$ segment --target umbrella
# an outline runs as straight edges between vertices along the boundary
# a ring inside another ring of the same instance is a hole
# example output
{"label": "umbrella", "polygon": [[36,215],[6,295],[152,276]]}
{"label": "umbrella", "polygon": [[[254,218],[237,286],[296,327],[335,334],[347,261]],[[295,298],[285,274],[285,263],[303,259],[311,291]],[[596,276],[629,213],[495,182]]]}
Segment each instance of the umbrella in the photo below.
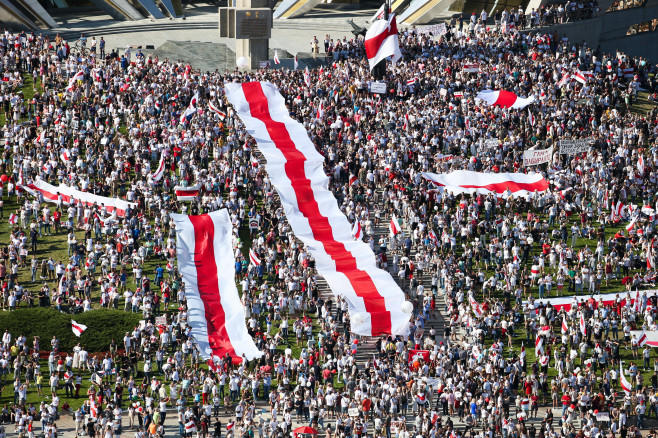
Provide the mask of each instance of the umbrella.
{"label": "umbrella", "polygon": [[297,428],[293,430],[293,433],[300,434],[310,434],[317,435],[318,431],[308,426],[303,426]]}

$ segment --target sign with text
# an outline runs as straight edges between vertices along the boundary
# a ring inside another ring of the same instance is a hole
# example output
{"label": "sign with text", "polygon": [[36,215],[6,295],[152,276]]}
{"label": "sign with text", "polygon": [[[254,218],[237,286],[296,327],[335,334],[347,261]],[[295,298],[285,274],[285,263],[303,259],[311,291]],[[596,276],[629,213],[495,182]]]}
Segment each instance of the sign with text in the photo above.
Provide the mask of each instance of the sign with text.
{"label": "sign with text", "polygon": [[348,415],[351,417],[358,417],[359,415],[359,408],[349,408],[348,411]]}
{"label": "sign with text", "polygon": [[490,139],[485,139],[484,142],[483,146],[486,148],[494,148],[499,146],[499,140],[496,138],[492,138]]}
{"label": "sign with text", "polygon": [[523,166],[532,166],[541,164],[549,162],[551,159],[553,151],[553,147],[545,149],[541,150],[528,150],[524,151],[523,162]]}
{"label": "sign with text", "polygon": [[387,90],[387,84],[384,82],[370,82],[370,92],[373,93],[382,94],[386,94]]}
{"label": "sign with text", "polygon": [[564,155],[565,154],[569,155],[587,152],[593,143],[593,138],[586,138],[584,139],[564,139],[559,141],[559,147],[560,145],[559,153]]}
{"label": "sign with text", "polygon": [[417,29],[416,30],[419,35],[428,35],[430,34],[434,36],[440,36],[447,33],[447,29],[445,23],[441,23],[439,24],[431,25],[422,27]]}

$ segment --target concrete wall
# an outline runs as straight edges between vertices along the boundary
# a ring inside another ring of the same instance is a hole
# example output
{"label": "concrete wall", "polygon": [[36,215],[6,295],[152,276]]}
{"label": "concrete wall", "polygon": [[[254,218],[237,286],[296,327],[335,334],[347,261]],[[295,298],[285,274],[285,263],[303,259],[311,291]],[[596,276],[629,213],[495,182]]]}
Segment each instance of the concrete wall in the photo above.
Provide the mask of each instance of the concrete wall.
{"label": "concrete wall", "polygon": [[[560,38],[566,34],[570,41],[579,42],[586,41],[589,46],[595,48],[599,46],[605,52],[613,52],[618,49],[632,56],[641,56],[649,58],[653,62],[658,62],[658,32],[646,32],[633,35],[626,35],[630,26],[651,20],[658,17],[658,0],[649,0],[644,7],[603,13],[591,19],[544,27],[530,32],[552,33],[556,32]],[[613,1],[608,0],[604,6],[600,0],[601,7],[608,8]]]}

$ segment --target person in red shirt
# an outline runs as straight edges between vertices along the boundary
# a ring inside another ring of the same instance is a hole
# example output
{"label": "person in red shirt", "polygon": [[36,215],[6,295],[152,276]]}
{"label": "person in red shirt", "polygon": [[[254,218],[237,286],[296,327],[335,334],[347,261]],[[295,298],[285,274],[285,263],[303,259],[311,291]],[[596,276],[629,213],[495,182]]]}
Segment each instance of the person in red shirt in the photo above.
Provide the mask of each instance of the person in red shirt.
{"label": "person in red shirt", "polygon": [[55,233],[57,233],[60,231],[61,211],[58,209],[54,211],[53,216],[53,221],[55,229]]}
{"label": "person in red shirt", "polygon": [[564,416],[571,402],[571,400],[570,396],[566,393],[565,392],[561,399],[563,405],[562,416]]}

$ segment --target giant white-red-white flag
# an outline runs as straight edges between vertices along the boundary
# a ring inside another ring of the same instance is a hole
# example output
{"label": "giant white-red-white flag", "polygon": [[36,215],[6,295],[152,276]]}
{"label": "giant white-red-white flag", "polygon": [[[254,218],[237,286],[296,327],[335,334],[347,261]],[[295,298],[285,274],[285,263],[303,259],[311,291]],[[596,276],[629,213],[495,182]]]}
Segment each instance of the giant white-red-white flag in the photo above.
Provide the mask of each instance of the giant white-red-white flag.
{"label": "giant white-red-white flag", "polygon": [[232,224],[227,210],[223,209],[208,214],[193,216],[177,214],[170,215],[175,224],[177,239],[177,254],[179,271],[183,277],[188,308],[188,323],[191,328],[191,333],[198,345],[201,357],[207,360],[212,360],[230,355],[234,362],[241,362],[243,355],[248,360],[261,357],[262,353],[257,348],[247,330],[244,310],[235,284],[233,247],[232,242]]}
{"label": "giant white-red-white flag", "polygon": [[446,174],[440,174],[423,172],[422,177],[438,186],[442,186],[447,191],[456,194],[467,193],[494,194],[499,197],[504,195],[508,191],[513,196],[528,197],[531,193],[538,192],[545,192],[549,187],[549,183],[538,173],[527,174],[519,173],[486,173],[463,170],[459,170]]}
{"label": "giant white-red-white flag", "polygon": [[161,154],[161,155],[158,167],[155,172],[152,176],[153,182],[157,182],[161,179],[164,174],[165,170],[165,157],[164,150]]}
{"label": "giant white-red-white flag", "polygon": [[295,235],[307,246],[315,260],[318,272],[325,278],[334,294],[345,297],[349,306],[351,329],[353,333],[370,336],[407,334],[413,306],[405,300],[404,294],[389,273],[377,268],[375,257],[369,246],[360,240],[354,240],[351,232],[352,228],[345,215],[339,208],[333,193],[328,188],[328,179],[324,171],[324,158],[317,151],[304,126],[290,117],[283,98],[274,85],[264,82],[232,83],[226,85],[226,95],[249,132],[257,141],[259,149],[266,159],[265,167],[272,182],[280,196],[284,211]]}
{"label": "giant white-red-white flag", "polygon": [[380,61],[382,61],[390,56],[393,64],[402,57],[399,46],[398,33],[395,14],[391,14],[388,20],[378,20],[374,22],[368,30],[365,37],[365,48],[371,71]]}
{"label": "giant white-red-white flag", "polygon": [[535,101],[534,97],[532,96],[526,98],[518,97],[515,93],[503,90],[496,91],[492,90],[484,90],[477,93],[476,99],[482,100],[491,106],[500,106],[505,108],[522,109]]}

